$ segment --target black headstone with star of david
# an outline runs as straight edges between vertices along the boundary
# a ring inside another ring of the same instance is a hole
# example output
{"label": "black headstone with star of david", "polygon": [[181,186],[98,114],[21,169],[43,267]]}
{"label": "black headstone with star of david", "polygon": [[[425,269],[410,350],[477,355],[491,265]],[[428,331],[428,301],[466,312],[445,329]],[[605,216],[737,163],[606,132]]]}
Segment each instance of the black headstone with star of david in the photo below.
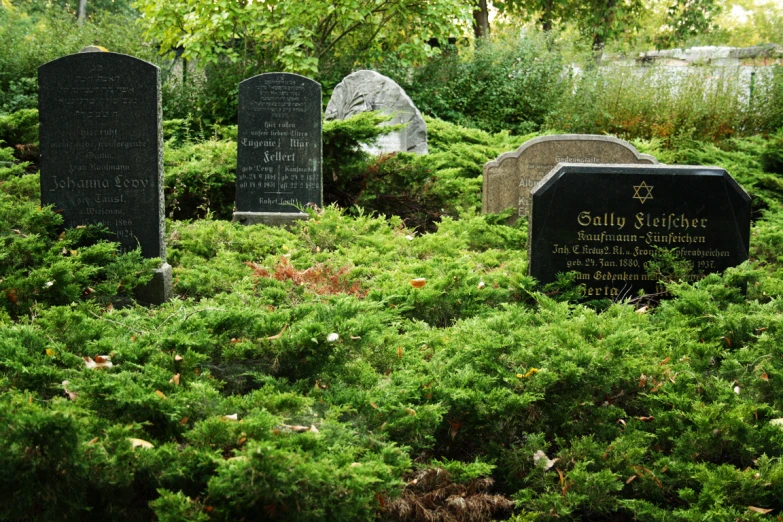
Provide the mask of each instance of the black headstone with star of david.
{"label": "black headstone with star of david", "polygon": [[619,300],[637,295],[642,291],[649,294],[661,291],[656,277],[647,275],[646,265],[658,248],[671,249],[694,265],[691,280],[735,266],[748,259],[751,205],[749,196],[724,169],[702,166],[558,164],[533,190],[529,242],[530,273],[541,283],[555,282],[558,273],[574,272],[587,297]]}

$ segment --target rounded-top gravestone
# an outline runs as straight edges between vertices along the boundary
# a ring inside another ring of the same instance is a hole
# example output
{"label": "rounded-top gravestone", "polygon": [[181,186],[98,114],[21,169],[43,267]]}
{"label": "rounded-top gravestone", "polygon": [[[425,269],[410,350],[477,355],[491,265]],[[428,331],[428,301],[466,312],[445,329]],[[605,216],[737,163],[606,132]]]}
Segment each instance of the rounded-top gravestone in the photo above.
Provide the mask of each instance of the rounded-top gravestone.
{"label": "rounded-top gravestone", "polygon": [[[51,205],[62,215],[65,228],[102,223],[112,232],[124,251],[140,247],[143,257],[165,259],[163,177],[160,82],[158,67],[133,57],[109,52],[83,52],[62,57],[39,67],[40,179],[42,205]],[[160,279],[162,285],[156,295],[149,298],[148,302],[164,302],[170,293],[171,266],[164,264],[152,284]]]}
{"label": "rounded-top gravestone", "polygon": [[382,125],[406,124],[403,129],[380,137],[375,148],[369,150],[376,153],[405,152],[428,154],[426,123],[411,99],[398,84],[391,79],[374,71],[361,70],[347,76],[335,87],[325,112],[325,120],[342,120],[362,112],[377,111],[393,116],[391,120]]}
{"label": "rounded-top gravestone", "polygon": [[159,68],[134,57],[108,52],[91,52],[69,55],[45,64],[39,68],[39,102],[42,204],[53,204],[62,214],[66,227],[102,223],[114,233],[124,249],[134,249],[139,244],[145,257],[165,257],[162,173],[162,143],[160,113]]}
{"label": "rounded-top gravestone", "polygon": [[497,213],[511,207],[517,209],[517,216],[529,216],[530,200],[530,190],[558,163],[580,163],[603,164],[611,163],[628,164],[655,164],[659,162],[652,156],[640,153],[629,143],[614,137],[598,135],[567,134],[537,137],[524,143],[515,151],[503,153],[496,159],[485,164],[483,174],[482,213]]}
{"label": "rounded-top gravestone", "polygon": [[294,221],[308,216],[299,209],[307,205],[322,206],[323,195],[322,180],[322,104],[321,87],[318,82],[299,75],[287,73],[264,73],[245,80],[239,86],[236,211],[233,218],[242,224],[264,223],[270,225],[287,225]]}

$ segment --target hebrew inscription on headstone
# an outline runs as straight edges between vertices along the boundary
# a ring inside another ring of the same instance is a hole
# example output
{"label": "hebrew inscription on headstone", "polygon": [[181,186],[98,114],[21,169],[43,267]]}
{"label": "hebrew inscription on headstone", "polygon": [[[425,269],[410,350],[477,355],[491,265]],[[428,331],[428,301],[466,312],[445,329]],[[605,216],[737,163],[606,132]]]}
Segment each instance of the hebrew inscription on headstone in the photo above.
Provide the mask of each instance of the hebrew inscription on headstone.
{"label": "hebrew inscription on headstone", "polygon": [[236,213],[235,220],[247,224],[262,222],[269,224],[282,224],[292,219],[307,217],[297,208],[312,204],[322,207],[322,132],[321,87],[319,83],[299,75],[286,73],[265,73],[241,82],[239,88]]}
{"label": "hebrew inscription on headstone", "polygon": [[535,138],[521,145],[516,151],[504,153],[495,160],[485,164],[483,178],[482,213],[498,213],[510,207],[517,208],[519,216],[528,215],[530,204],[530,190],[558,163],[584,163],[657,164],[657,160],[651,156],[639,153],[632,145],[622,140],[610,136],[573,134],[571,135],[554,135]]}
{"label": "hebrew inscription on headstone", "polygon": [[[65,227],[102,223],[113,233],[124,251],[140,247],[144,258],[160,257],[165,261],[162,136],[159,68],[134,57],[108,52],[87,52],[62,57],[39,67],[39,94],[41,195],[42,205],[52,205],[62,215]],[[163,263],[142,299],[154,303],[164,302],[170,295],[171,266]]]}
{"label": "hebrew inscription on headstone", "polygon": [[41,163],[41,196],[43,205],[52,205],[62,213],[66,227],[102,223],[113,232],[124,249],[133,249],[140,245],[144,256],[165,258],[161,126],[159,71],[156,66],[130,56],[106,52],[71,54],[39,67],[39,107]]}
{"label": "hebrew inscription on headstone", "polygon": [[736,265],[748,259],[750,228],[750,197],[725,170],[715,167],[653,165],[646,166],[560,164],[534,188],[529,241],[530,273],[542,283],[554,282],[558,273],[577,272],[577,281],[584,286],[586,297],[621,299],[636,296],[641,289],[648,294],[659,291],[657,276],[647,274],[647,264],[656,253],[658,247],[673,250],[676,255],[692,263],[691,281]]}

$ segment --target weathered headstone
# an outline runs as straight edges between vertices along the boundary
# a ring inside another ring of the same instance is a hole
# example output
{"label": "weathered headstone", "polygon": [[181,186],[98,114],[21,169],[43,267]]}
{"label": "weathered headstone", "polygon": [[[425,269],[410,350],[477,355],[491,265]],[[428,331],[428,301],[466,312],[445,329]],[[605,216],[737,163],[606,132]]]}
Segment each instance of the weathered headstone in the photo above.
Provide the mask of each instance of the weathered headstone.
{"label": "weathered headstone", "polygon": [[83,48],[79,51],[80,53],[99,52],[110,52],[105,48],[101,46],[94,45],[90,45]]}
{"label": "weathered headstone", "polygon": [[311,204],[322,206],[323,195],[322,180],[322,122],[321,87],[319,83],[299,75],[286,73],[266,73],[244,80],[239,87],[236,212],[233,219],[244,224],[264,223],[270,225],[287,225],[298,219],[307,219],[307,215],[297,208]]}
{"label": "weathered headstone", "polygon": [[89,52],[64,56],[39,67],[39,94],[41,195],[42,205],[52,205],[62,214],[65,227],[102,223],[114,233],[123,250],[131,250],[140,245],[143,257],[160,257],[164,263],[150,284],[137,295],[141,301],[157,304],[169,299],[171,291],[171,266],[165,263],[163,177],[160,81],[158,67],[133,57],[109,52]]}
{"label": "weathered headstone", "polygon": [[325,120],[342,120],[362,112],[377,111],[394,116],[391,120],[382,125],[390,125],[406,124],[403,129],[380,137],[375,147],[368,150],[373,153],[409,152],[423,154],[428,153],[426,123],[411,99],[398,84],[391,79],[374,71],[361,70],[347,76],[335,87],[325,112]]}
{"label": "weathered headstone", "polygon": [[692,279],[737,265],[748,259],[750,228],[750,197],[725,170],[715,167],[654,165],[648,166],[559,164],[534,189],[529,241],[530,273],[542,283],[554,281],[558,273],[576,271],[588,297],[619,299],[636,296],[641,289],[647,294],[657,292],[656,277],[648,277],[645,266],[658,247],[675,250],[676,255],[693,263]]}
{"label": "weathered headstone", "polygon": [[515,151],[502,154],[495,160],[485,164],[483,174],[482,213],[497,213],[511,207],[518,208],[518,216],[529,215],[530,191],[557,163],[586,163],[605,164],[610,163],[633,164],[657,164],[657,160],[649,155],[641,154],[629,143],[614,137],[595,135],[568,134],[538,137],[524,143]]}

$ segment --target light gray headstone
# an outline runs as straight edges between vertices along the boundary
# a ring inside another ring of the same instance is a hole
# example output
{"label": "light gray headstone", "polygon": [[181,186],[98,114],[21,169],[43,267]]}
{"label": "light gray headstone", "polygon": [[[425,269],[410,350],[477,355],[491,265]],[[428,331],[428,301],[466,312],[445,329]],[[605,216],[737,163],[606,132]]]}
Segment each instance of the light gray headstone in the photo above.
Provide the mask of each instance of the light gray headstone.
{"label": "light gray headstone", "polygon": [[325,120],[342,120],[362,112],[377,110],[394,117],[384,125],[408,124],[403,130],[380,137],[375,148],[369,151],[376,153],[385,153],[401,151],[423,154],[428,153],[426,123],[410,98],[398,84],[391,79],[374,71],[360,70],[347,76],[335,87],[325,112]]}
{"label": "light gray headstone", "polygon": [[650,155],[640,153],[629,143],[614,137],[597,135],[564,134],[538,137],[524,143],[516,151],[504,153],[494,160],[485,164],[483,175],[482,213],[498,213],[510,207],[517,207],[519,216],[528,215],[530,206],[530,190],[558,163],[619,164],[655,164],[659,162]]}
{"label": "light gray headstone", "polygon": [[105,48],[101,46],[91,45],[89,45],[80,50],[79,53],[101,52],[110,52]]}

